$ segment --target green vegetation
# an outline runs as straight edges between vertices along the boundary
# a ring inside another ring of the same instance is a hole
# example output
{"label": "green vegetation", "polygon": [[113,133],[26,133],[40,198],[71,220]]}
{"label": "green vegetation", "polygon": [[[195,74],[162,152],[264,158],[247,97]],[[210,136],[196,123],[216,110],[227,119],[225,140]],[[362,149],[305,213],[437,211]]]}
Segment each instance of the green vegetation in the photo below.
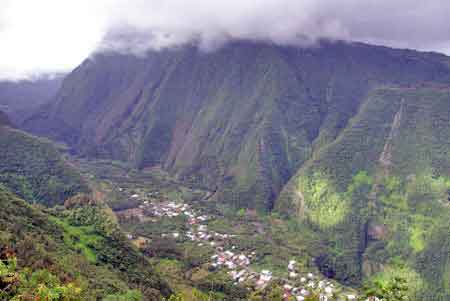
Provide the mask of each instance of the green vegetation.
{"label": "green vegetation", "polygon": [[[335,156],[321,158],[339,166],[323,175],[331,182],[338,178],[337,189],[345,189],[354,174],[361,170],[369,171],[381,150],[403,95],[394,91],[397,86],[412,90],[427,84],[434,90],[445,92],[440,86],[448,84],[450,77],[448,62],[436,55],[378,47],[355,43],[327,42],[323,41],[321,47],[305,49],[277,46],[263,43],[241,42],[231,43],[216,51],[205,54],[194,47],[187,47],[151,53],[145,59],[117,54],[100,54],[93,60],[89,59],[67,77],[59,97],[47,108],[26,121],[25,127],[31,131],[70,144],[78,153],[92,157],[126,161],[142,169],[160,167],[188,183],[218,191],[216,197],[238,208],[255,208],[267,212],[277,206],[275,201],[286,182],[310,159],[326,149],[331,144],[335,144]],[[439,120],[445,127],[445,118],[439,114],[439,119],[431,117],[423,120]],[[448,112],[444,104],[432,104],[436,108],[444,106],[441,114]],[[337,205],[333,202],[323,209],[329,210]]]}
{"label": "green vegetation", "polygon": [[310,222],[318,225],[321,229],[325,230],[338,224],[341,223],[350,212],[350,207],[347,201],[341,198],[331,183],[318,173],[310,176],[306,182],[300,182],[305,185],[303,188],[299,188],[299,190],[304,192],[305,199],[309,202],[306,204]]}
{"label": "green vegetation", "polygon": [[69,224],[69,222],[55,218],[51,218],[50,220],[62,227],[64,230],[64,243],[69,246],[75,250],[81,251],[88,260],[92,263],[96,263],[97,259],[95,251],[92,250],[97,248],[102,238],[102,237],[97,234],[95,228],[92,226],[73,226]]}
{"label": "green vegetation", "polygon": [[[391,87],[379,89],[371,94],[348,126],[335,141],[318,149],[311,160],[305,164],[287,186],[279,198],[278,211],[293,216],[291,208],[297,208],[301,222],[315,232],[314,238],[328,243],[328,249],[318,258],[322,271],[334,275],[343,281],[359,283],[364,279],[376,279],[385,273],[407,278],[410,288],[409,294],[412,300],[445,300],[450,294],[445,280],[448,274],[450,258],[448,253],[450,240],[449,224],[450,208],[449,204],[450,136],[450,121],[448,113],[448,90],[428,87],[407,89]],[[319,209],[333,201],[339,204],[334,207],[335,217]],[[351,208],[344,219],[339,208]]]}
{"label": "green vegetation", "polygon": [[58,204],[62,204],[64,200],[78,193],[88,191],[87,185],[81,178],[77,171],[72,168],[64,161],[56,148],[50,141],[37,138],[17,130],[7,127],[0,127],[0,183],[2,183],[15,193],[30,202],[37,202],[48,206],[52,206]]}
{"label": "green vegetation", "polygon": [[[52,300],[94,300],[108,297],[108,300],[125,300],[126,296],[142,296],[147,300],[157,300],[164,295],[169,295],[170,291],[166,284],[153,269],[151,265],[126,239],[109,215],[108,208],[85,197],[78,197],[68,201],[68,208],[55,210],[41,209],[30,205],[0,187],[0,202],[3,208],[0,214],[0,254],[12,254],[18,260],[6,263],[7,275],[11,275],[15,282],[14,290],[6,292],[22,300],[31,300],[19,296],[24,293],[34,297],[40,294],[56,296]],[[5,275],[5,263],[2,264],[0,274]],[[65,298],[76,293],[78,297]],[[139,289],[139,293],[130,290]]]}
{"label": "green vegetation", "polygon": [[28,269],[21,270],[20,273],[17,269],[17,259],[10,254],[4,259],[0,259],[0,299],[17,301],[24,300],[44,300],[55,301],[59,300],[70,301],[75,301],[80,300],[82,291],[82,289],[73,283],[61,284],[60,279],[52,274],[47,270],[40,270],[32,272]]}
{"label": "green vegetation", "polygon": [[408,281],[403,278],[397,277],[391,277],[391,279],[387,282],[374,281],[372,284],[366,285],[365,294],[358,299],[361,300],[370,300],[375,297],[380,300],[391,301],[410,301],[409,292]]}
{"label": "green vegetation", "polygon": [[[244,239],[243,245],[263,250],[264,256],[255,268],[271,267],[276,273],[280,268],[280,257],[297,253],[306,266],[312,258],[323,274],[355,287],[374,279],[385,281],[389,273],[407,278],[411,300],[450,300],[450,207],[449,203],[450,165],[449,62],[441,56],[354,43],[324,42],[321,47],[306,49],[236,41],[212,53],[200,53],[194,46],[151,53],[145,58],[111,54],[103,54],[85,62],[70,75],[54,103],[28,120],[24,127],[45,136],[66,142],[78,153],[89,157],[123,161],[146,171],[158,169],[163,170],[189,186],[212,191],[203,206],[237,217],[231,225],[224,222],[211,222],[211,227],[238,232]],[[13,145],[0,161],[2,182],[23,198],[53,205],[81,190],[79,182],[65,181],[60,172],[50,171],[42,178],[36,171],[53,165],[33,165],[35,155],[28,162],[26,154],[34,154]],[[148,253],[189,264],[179,270],[196,274],[197,280],[207,278],[201,265],[206,254],[195,254],[188,258],[175,242],[162,242],[155,239],[162,231],[179,229],[184,223],[180,218],[154,225],[149,220],[137,225],[132,222],[122,223],[126,230],[155,240],[156,244],[147,248]],[[113,243],[97,239],[93,220],[85,219],[83,210],[81,225],[66,215],[57,215],[58,225],[68,233],[63,240],[84,257],[96,263],[107,262],[119,270],[121,252],[104,255],[98,246]],[[145,181],[135,180],[139,171],[114,161],[113,174],[129,191],[136,181],[135,193],[146,193]],[[112,181],[98,189],[106,192],[104,197],[115,211],[134,208],[139,202],[129,200]],[[179,184],[176,180],[167,185],[158,177],[148,176],[174,200],[190,193],[193,200],[203,199],[190,191],[172,188]],[[263,217],[264,225],[255,231],[243,219],[252,219],[240,208],[257,210],[254,214],[271,213],[270,217]],[[107,178],[108,160],[95,173],[96,184]],[[15,131],[2,135],[5,147],[10,147],[11,135]],[[18,169],[8,170],[15,159]]]}

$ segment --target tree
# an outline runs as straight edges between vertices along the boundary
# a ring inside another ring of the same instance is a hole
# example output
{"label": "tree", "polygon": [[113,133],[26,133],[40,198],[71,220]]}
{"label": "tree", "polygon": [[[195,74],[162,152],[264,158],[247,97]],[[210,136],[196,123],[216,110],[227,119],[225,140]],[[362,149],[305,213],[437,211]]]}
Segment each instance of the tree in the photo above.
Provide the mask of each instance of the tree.
{"label": "tree", "polygon": [[9,257],[5,260],[0,260],[0,300],[8,299],[15,291],[18,285],[19,281],[19,276],[16,270],[17,265],[17,261],[15,257]]}
{"label": "tree", "polygon": [[368,300],[372,301],[376,301],[377,299],[385,301],[409,301],[408,290],[409,290],[406,279],[395,277],[392,280],[386,283],[383,283],[379,281],[376,281],[365,288],[365,292],[360,299],[362,301]]}

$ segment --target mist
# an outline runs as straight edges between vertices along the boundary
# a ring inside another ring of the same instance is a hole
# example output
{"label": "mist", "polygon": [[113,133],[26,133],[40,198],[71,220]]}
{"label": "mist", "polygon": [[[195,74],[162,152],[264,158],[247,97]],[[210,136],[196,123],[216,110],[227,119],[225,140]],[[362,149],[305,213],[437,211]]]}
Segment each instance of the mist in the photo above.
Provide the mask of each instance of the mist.
{"label": "mist", "polygon": [[309,47],[322,38],[365,42],[388,46],[440,52],[450,54],[450,41],[448,35],[450,31],[450,2],[442,1],[398,0],[394,1],[380,0],[343,0],[339,1],[325,0],[189,0],[42,0],[38,1],[20,0],[3,0],[0,4],[0,78],[21,78],[44,72],[62,72],[72,69],[93,52],[106,50],[143,55],[149,50],[177,46],[193,42],[206,51],[212,51],[233,39],[253,40]]}

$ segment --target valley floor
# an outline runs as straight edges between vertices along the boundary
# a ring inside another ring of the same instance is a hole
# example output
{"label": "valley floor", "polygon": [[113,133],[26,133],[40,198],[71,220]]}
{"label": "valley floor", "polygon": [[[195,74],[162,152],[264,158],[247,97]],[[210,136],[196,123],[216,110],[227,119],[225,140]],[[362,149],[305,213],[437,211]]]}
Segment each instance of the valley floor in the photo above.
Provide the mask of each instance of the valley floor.
{"label": "valley floor", "polygon": [[[321,296],[321,300],[351,300],[357,295],[356,291],[320,274],[314,262],[314,254],[307,254],[305,245],[314,242],[307,230],[294,220],[284,220],[277,216],[244,209],[236,211],[218,202],[211,201],[209,192],[182,185],[159,169],[138,171],[118,162],[98,161],[87,161],[73,158],[72,163],[80,168],[93,185],[96,197],[104,200],[113,208],[121,227],[127,234],[128,239],[155,263],[159,272],[167,278],[173,289],[188,300],[196,300],[192,292],[198,290],[212,294],[218,299],[250,292],[256,294],[276,288],[283,299],[304,300],[312,296]],[[315,249],[322,247],[318,241]]]}

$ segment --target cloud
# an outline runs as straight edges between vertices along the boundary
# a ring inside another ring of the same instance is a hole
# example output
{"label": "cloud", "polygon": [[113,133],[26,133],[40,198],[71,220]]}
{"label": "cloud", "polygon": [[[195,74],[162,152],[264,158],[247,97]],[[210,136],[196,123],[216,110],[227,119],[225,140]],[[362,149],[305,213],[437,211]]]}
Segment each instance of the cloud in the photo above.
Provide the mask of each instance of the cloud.
{"label": "cloud", "polygon": [[74,67],[95,50],[112,50],[142,54],[147,50],[173,46],[195,41],[204,49],[213,49],[232,39],[244,39],[268,41],[283,44],[310,45],[320,38],[342,39],[368,42],[390,46],[450,52],[449,29],[450,2],[437,0],[293,0],[66,0],[0,0],[0,77],[21,77],[32,73],[68,70]]}
{"label": "cloud", "polygon": [[[56,0],[41,0],[37,1],[21,0],[1,0],[0,5],[0,78],[19,78],[36,73],[62,71],[66,71],[74,67],[94,50],[108,29],[108,21],[107,16],[102,9],[102,0],[78,0],[74,1]],[[92,6],[92,2],[97,2],[96,6]],[[104,2],[105,8],[108,3]]]}

